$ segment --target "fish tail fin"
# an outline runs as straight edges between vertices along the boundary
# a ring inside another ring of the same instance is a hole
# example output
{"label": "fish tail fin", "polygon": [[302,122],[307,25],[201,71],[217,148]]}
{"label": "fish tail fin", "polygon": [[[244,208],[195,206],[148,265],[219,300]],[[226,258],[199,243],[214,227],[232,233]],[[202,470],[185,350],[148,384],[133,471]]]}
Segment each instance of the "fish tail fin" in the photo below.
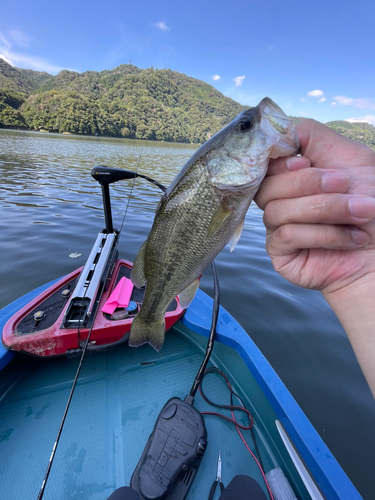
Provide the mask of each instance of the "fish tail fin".
{"label": "fish tail fin", "polygon": [[162,319],[154,321],[144,320],[139,313],[134,320],[131,326],[130,334],[129,339],[129,346],[133,347],[137,347],[142,345],[148,342],[156,351],[160,351],[161,348],[164,342],[165,330],[165,321],[163,316]]}

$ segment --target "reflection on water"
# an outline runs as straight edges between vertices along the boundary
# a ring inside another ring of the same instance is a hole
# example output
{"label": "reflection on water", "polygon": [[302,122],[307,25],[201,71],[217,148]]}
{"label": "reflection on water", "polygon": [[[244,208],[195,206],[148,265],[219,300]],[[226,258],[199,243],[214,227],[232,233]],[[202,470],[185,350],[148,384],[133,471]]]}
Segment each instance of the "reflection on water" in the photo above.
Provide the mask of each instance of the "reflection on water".
{"label": "reflection on water", "polygon": [[[250,208],[241,240],[231,255],[226,247],[216,260],[220,279],[222,305],[238,320],[264,353],[364,497],[371,499],[375,484],[371,469],[375,437],[374,425],[375,406],[345,334],[335,317],[318,292],[304,290],[291,285],[276,274],[264,249],[265,233],[261,212],[255,205]],[[84,264],[97,234],[104,226],[100,185],[89,175],[93,166],[100,165],[137,170],[154,178],[167,186],[194,151],[194,146],[120,139],[87,138],[0,130],[0,205],[1,209],[0,270],[0,308],[30,290],[52,279],[63,275]],[[161,193],[156,187],[139,179],[132,181],[121,181],[111,186],[114,226],[120,229],[129,196],[130,200],[119,245],[121,257],[132,260],[148,234]],[[211,273],[206,271],[200,287],[212,295]],[[73,261],[68,256],[73,253],[83,254]]]}

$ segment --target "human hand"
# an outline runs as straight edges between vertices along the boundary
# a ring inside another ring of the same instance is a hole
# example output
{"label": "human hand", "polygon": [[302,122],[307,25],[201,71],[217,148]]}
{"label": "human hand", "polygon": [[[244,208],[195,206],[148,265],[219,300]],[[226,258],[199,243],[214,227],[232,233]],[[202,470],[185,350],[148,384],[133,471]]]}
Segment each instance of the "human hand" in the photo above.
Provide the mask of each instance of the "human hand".
{"label": "human hand", "polygon": [[302,157],[282,158],[271,161],[268,172],[255,199],[258,206],[264,210],[264,221],[267,230],[266,247],[276,270],[290,282],[303,287],[322,290],[326,296],[360,281],[371,272],[375,276],[375,153],[365,146],[341,136],[326,126],[312,120],[305,120],[296,127],[301,143]]}
{"label": "human hand", "polygon": [[320,290],[335,312],[347,333],[361,367],[375,398],[375,337],[374,333],[375,317],[374,297],[375,285],[375,152],[363,145],[346,139],[322,124],[307,119],[296,127],[300,139],[302,157],[280,158],[271,162],[268,173],[255,199],[259,207],[264,210],[264,220],[267,230],[266,247],[275,268],[281,275],[296,285]]}

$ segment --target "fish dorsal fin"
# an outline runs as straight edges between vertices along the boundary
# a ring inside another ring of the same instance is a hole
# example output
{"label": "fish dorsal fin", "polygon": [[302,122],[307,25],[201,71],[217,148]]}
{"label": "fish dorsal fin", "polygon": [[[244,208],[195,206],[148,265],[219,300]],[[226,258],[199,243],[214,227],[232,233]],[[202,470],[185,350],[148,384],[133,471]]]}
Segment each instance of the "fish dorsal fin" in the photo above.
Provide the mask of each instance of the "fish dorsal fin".
{"label": "fish dorsal fin", "polygon": [[213,217],[208,228],[206,236],[206,241],[218,231],[227,217],[231,214],[234,208],[230,207],[226,198],[225,197]]}
{"label": "fish dorsal fin", "polygon": [[194,281],[184,290],[179,294],[179,298],[181,307],[185,309],[189,306],[192,301],[193,300],[197,290],[199,287],[200,280],[199,278]]}
{"label": "fish dorsal fin", "polygon": [[243,230],[244,224],[244,220],[245,220],[244,218],[235,231],[231,239],[228,243],[230,248],[230,252],[232,252],[236,246],[241,236]]}
{"label": "fish dorsal fin", "polygon": [[146,240],[141,247],[135,259],[131,273],[131,281],[137,288],[141,288],[145,285],[146,279],[144,270],[145,258],[145,253],[148,239]]}

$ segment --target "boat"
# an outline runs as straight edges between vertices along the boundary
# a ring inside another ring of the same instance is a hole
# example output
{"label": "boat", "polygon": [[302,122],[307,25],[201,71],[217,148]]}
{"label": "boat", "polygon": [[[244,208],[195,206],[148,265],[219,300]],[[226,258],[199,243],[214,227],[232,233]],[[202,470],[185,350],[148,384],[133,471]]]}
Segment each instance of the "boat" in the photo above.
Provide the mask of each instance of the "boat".
{"label": "boat", "polygon": [[[0,326],[3,344],[0,348],[0,498],[9,500],[42,498],[105,500],[119,487],[130,484],[144,499],[207,499],[217,474],[218,455],[222,461],[222,480],[225,486],[237,475],[254,477],[268,498],[329,499],[361,499],[358,492],[280,379],[249,336],[231,315],[218,304],[218,293],[213,299],[200,290],[185,312],[181,307],[177,296],[169,309],[165,344],[159,353],[146,344],[134,350],[126,342],[131,322],[142,303],[142,290],[133,290],[130,299],[136,306],[119,307],[111,314],[102,311],[121,279],[130,277],[131,263],[118,258],[116,247],[118,233],[112,226],[107,175],[112,174],[116,180],[135,177],[135,173],[97,166],[92,175],[102,183],[106,228],[98,237],[85,267],[44,285],[21,297],[0,311]],[[165,429],[176,416],[181,433],[181,422],[188,421],[185,431],[194,444],[194,458],[187,464],[174,428],[164,437]],[[150,447],[156,442],[163,443],[157,454]],[[109,247],[102,243],[114,234]],[[100,270],[99,276],[93,271],[93,261]],[[172,470],[173,480],[167,479],[166,472]],[[282,489],[291,496],[278,497]],[[154,457],[153,469],[150,473],[150,457]],[[178,461],[178,468],[172,469],[173,460]]]}

